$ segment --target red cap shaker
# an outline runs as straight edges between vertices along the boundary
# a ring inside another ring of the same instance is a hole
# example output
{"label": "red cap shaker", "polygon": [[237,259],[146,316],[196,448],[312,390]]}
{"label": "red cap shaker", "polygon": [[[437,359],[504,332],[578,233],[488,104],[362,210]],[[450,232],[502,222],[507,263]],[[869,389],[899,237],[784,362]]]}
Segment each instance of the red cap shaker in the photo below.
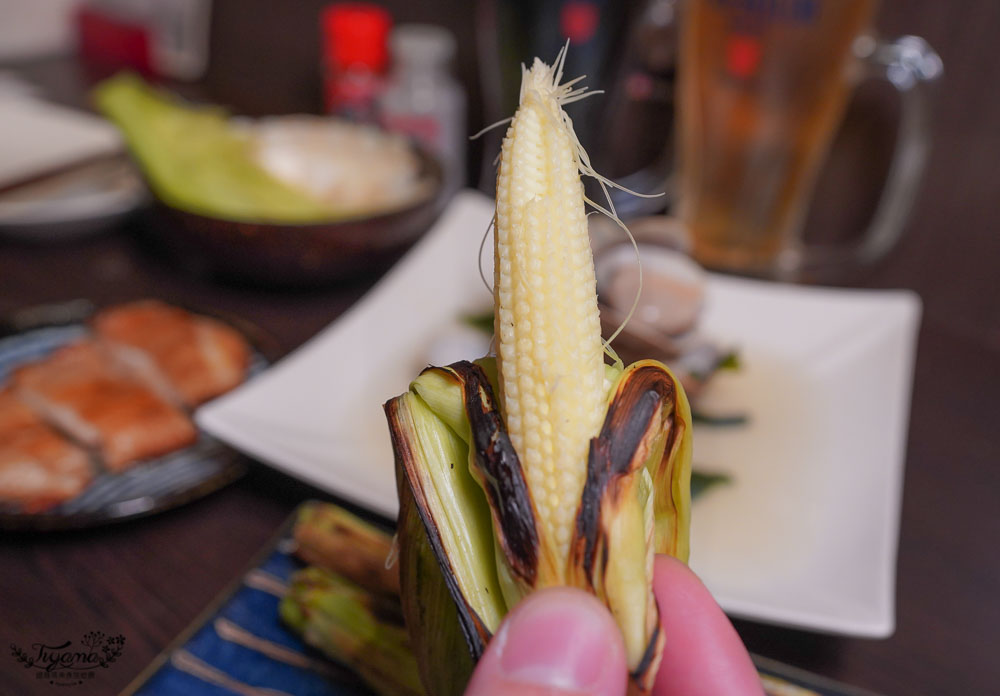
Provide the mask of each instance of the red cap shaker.
{"label": "red cap shaker", "polygon": [[326,7],[320,16],[323,35],[323,56],[325,63],[325,98],[328,111],[340,113],[364,120],[370,120],[374,101],[381,82],[379,78],[384,73],[389,61],[387,41],[392,24],[391,16],[383,7],[369,3],[339,3]]}

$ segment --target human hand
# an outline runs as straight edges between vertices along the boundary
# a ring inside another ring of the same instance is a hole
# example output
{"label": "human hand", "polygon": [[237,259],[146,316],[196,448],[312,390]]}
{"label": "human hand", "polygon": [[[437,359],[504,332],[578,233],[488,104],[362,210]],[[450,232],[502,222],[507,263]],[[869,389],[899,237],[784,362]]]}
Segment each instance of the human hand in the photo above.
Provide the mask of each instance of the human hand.
{"label": "human hand", "polygon": [[[550,588],[527,597],[506,618],[476,667],[464,696],[490,696],[515,693],[530,696],[625,696],[627,671],[622,636],[610,613],[594,596],[573,588]],[[652,696],[760,696],[763,692],[757,673],[735,630],[702,583],[683,563],[666,556],[655,558],[654,590],[660,610],[660,621],[667,640]]]}

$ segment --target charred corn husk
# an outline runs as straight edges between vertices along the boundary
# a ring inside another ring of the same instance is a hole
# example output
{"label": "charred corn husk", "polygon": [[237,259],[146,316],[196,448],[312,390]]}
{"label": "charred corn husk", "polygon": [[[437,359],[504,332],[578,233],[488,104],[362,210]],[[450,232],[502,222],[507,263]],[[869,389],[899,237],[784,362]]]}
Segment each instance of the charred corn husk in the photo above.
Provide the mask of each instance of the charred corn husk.
{"label": "charred corn husk", "polygon": [[292,534],[297,546],[296,554],[307,563],[328,569],[369,590],[380,594],[395,595],[399,593],[399,576],[398,569],[385,565],[392,551],[392,542],[383,531],[341,508],[316,501],[302,505]]}
{"label": "charred corn husk", "polygon": [[310,567],[294,574],[287,594],[280,603],[280,613],[285,623],[302,635],[305,641],[354,671],[378,693],[384,696],[420,696],[424,694],[414,653],[410,648],[409,637],[403,623],[398,599],[390,594],[385,596],[372,594],[349,580],[324,568]]}
{"label": "charred corn husk", "polygon": [[[568,584],[590,590],[607,604],[623,632],[634,694],[650,690],[664,642],[651,586],[653,554],[662,551],[686,560],[689,509],[690,412],[681,386],[664,365],[643,360],[626,368],[605,365],[581,174],[592,171],[562,106],[583,93],[561,82],[563,52],[552,68],[537,60],[523,75],[520,104],[504,139],[498,178],[495,226],[495,325],[498,357],[426,369],[404,394],[385,404],[395,454],[400,498],[401,589],[407,624],[415,645],[432,643],[440,631],[440,598],[445,588],[473,660],[478,658],[505,613],[527,592],[554,584]],[[434,670],[422,670],[429,693],[458,693],[437,680]],[[430,578],[426,568],[436,568],[441,578]],[[417,655],[422,665],[435,656]]]}

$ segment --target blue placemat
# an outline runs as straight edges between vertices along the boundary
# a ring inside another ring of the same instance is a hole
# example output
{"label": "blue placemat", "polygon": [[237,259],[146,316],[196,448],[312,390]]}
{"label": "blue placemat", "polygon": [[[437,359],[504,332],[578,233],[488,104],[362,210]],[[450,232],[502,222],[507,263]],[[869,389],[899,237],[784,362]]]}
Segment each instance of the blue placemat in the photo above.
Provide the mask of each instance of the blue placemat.
{"label": "blue placemat", "polygon": [[353,674],[319,654],[281,623],[278,611],[280,599],[292,573],[305,566],[290,554],[293,547],[288,523],[279,538],[240,579],[131,685],[123,692],[122,696],[357,696],[372,694]]}

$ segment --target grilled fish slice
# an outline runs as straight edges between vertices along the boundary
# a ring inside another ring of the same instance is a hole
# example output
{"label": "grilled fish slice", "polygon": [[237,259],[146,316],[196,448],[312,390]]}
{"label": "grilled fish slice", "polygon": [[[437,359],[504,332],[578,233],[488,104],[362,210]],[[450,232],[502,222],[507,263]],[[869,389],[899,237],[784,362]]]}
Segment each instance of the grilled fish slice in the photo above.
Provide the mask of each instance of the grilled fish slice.
{"label": "grilled fish slice", "polygon": [[188,445],[196,439],[196,430],[186,415],[137,379],[116,366],[95,341],[83,341],[62,348],[45,360],[22,367],[14,372],[12,382],[17,395],[46,420],[83,445],[97,449],[109,471],[119,472],[128,468],[138,460],[159,455]]}
{"label": "grilled fish slice", "polygon": [[90,459],[84,451],[66,440],[44,422],[9,390],[0,390],[0,502],[17,505],[23,512],[36,513],[75,497],[87,487],[94,475]]}
{"label": "grilled fish slice", "polygon": [[115,307],[101,312],[94,319],[93,326],[98,336],[120,362],[126,365],[162,395],[175,403],[191,408],[233,388],[245,379],[250,357],[249,346],[238,332],[220,322],[153,300],[144,300]]}

